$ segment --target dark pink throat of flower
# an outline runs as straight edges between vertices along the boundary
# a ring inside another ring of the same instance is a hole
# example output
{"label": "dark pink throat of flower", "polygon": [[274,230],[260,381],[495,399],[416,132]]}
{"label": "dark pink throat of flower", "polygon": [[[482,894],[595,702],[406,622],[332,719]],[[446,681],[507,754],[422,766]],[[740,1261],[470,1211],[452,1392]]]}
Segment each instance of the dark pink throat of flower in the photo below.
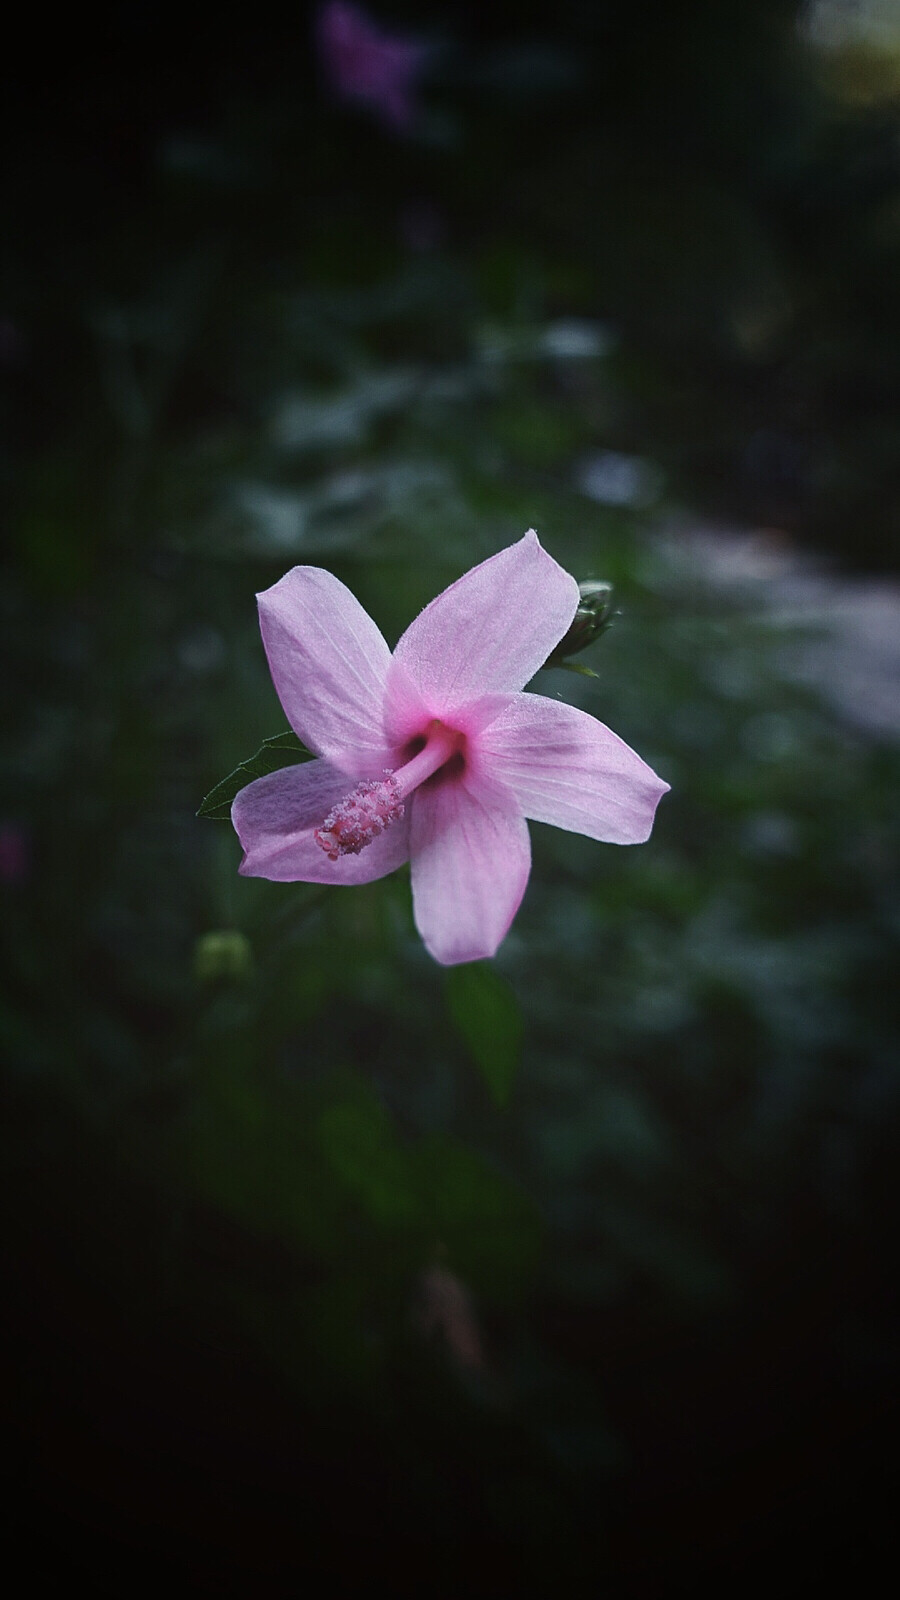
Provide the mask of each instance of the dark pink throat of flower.
{"label": "dark pink throat of flower", "polygon": [[335,806],[314,833],[315,840],[332,862],[342,855],[357,855],[392,824],[404,816],[405,802],[415,789],[460,755],[465,742],[464,735],[434,720],[425,730],[423,747],[403,766],[394,772],[387,772],[383,779],[362,781]]}

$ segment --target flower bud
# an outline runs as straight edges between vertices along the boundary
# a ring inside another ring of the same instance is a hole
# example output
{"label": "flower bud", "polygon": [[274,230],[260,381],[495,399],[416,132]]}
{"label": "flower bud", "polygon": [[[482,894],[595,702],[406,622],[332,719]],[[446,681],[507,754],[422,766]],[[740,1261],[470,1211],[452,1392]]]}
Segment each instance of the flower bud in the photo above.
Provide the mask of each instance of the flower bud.
{"label": "flower bud", "polygon": [[573,620],[567,632],[545,663],[545,667],[566,666],[568,657],[581,651],[601,637],[611,625],[617,613],[613,608],[613,586],[607,582],[596,580],[586,580],[578,584],[580,598]]}
{"label": "flower bud", "polygon": [[195,943],[193,959],[195,979],[202,984],[238,983],[248,980],[253,975],[253,957],[251,945],[245,936],[236,930],[215,930],[200,936]]}

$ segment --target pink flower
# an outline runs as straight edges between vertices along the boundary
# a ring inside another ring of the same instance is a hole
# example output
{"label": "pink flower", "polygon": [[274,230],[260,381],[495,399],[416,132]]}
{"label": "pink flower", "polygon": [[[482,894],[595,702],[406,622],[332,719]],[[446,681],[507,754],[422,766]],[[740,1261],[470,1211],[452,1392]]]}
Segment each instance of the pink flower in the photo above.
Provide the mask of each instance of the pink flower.
{"label": "pink flower", "polygon": [[444,965],[492,956],[507,932],[524,894],[531,866],[527,817],[611,843],[640,843],[649,836],[657,803],[669,787],[615,734],[583,710],[521,690],[567,632],[579,600],[578,586],[528,531],[524,538],[466,573],[426,607],[400,638],[393,656],[377,627],[345,586],[327,570],[299,565],[259,597],[261,632],[274,683],[291,726],[319,759],[279,770],[251,783],[235,797],[231,816],[245,852],[240,872],[273,880],[357,885],[378,879],[410,860],[415,921],[430,955]]}
{"label": "pink flower", "polygon": [[413,39],[381,32],[360,8],[341,0],[331,0],[320,9],[318,19],[318,39],[323,62],[334,89],[341,98],[368,103],[390,124],[402,132],[409,130],[414,119],[417,82],[430,52],[428,47]]}

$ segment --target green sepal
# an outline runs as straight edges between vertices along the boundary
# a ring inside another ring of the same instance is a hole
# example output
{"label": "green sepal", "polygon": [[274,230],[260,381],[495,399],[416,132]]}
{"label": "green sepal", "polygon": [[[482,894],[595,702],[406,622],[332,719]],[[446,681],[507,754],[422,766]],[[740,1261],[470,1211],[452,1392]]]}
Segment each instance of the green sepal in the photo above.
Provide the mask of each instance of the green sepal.
{"label": "green sepal", "polygon": [[241,763],[227,776],[215,785],[204,798],[196,815],[216,820],[229,820],[232,802],[237,794],[251,782],[283,767],[312,759],[312,754],[293,732],[288,731],[266,738],[254,755]]}
{"label": "green sepal", "polygon": [[567,661],[564,661],[553,664],[563,670],[567,670],[591,678],[598,679],[600,675],[591,668],[581,663],[576,663]]}

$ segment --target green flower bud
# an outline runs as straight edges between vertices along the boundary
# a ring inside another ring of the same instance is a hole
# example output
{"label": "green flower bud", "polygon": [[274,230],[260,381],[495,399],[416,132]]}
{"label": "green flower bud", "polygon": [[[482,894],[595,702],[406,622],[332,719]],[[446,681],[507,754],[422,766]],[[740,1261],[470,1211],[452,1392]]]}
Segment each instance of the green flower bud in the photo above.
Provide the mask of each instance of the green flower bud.
{"label": "green flower bud", "polygon": [[246,981],[253,976],[253,955],[250,943],[243,934],[235,930],[215,930],[200,936],[195,943],[193,956],[194,976],[200,984],[233,983]]}
{"label": "green flower bud", "polygon": [[[561,667],[569,665],[567,658],[581,651],[601,637],[611,625],[617,613],[613,607],[613,586],[607,582],[596,580],[586,580],[578,584],[580,599],[573,620],[567,632],[545,663],[545,667]],[[592,674],[589,669],[576,665],[569,669]]]}

